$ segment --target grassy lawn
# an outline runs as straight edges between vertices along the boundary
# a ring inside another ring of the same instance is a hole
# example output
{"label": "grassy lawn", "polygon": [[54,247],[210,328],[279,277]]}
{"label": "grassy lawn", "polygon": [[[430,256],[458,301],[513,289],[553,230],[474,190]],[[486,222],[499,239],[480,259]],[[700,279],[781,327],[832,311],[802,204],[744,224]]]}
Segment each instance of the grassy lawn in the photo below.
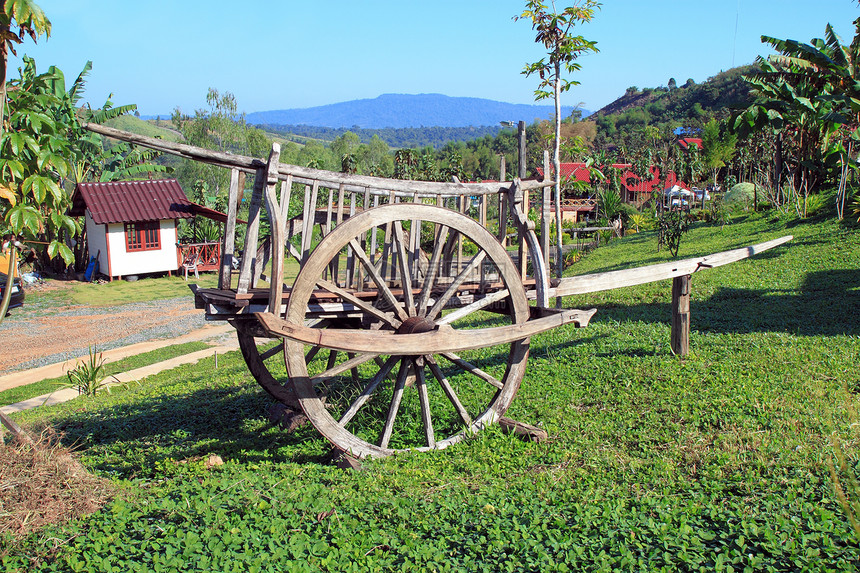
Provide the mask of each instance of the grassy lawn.
{"label": "grassy lawn", "polygon": [[[793,234],[792,243],[752,259],[693,276],[691,354],[681,360],[669,350],[670,281],[568,299],[565,305],[599,308],[588,329],[561,328],[533,338],[527,374],[508,416],[545,427],[550,441],[532,444],[491,429],[446,450],[366,462],[364,471],[348,472],[332,467],[327,443],[309,426],[289,434],[265,421],[269,399],[255,385],[237,352],[220,358],[218,371],[212,359],[153,376],[142,385],[15,416],[24,426],[49,424],[65,433],[64,442],[77,445],[83,465],[112,481],[119,493],[98,513],[8,544],[0,559],[3,571],[117,571],[235,570],[240,571],[367,571],[856,570],[860,562],[860,543],[837,499],[828,465],[833,455],[832,436],[838,436],[853,468],[860,453],[860,435],[849,428],[849,414],[860,386],[860,237],[856,228],[831,222],[742,214],[723,229],[698,224],[681,242],[681,257],[695,256]],[[569,269],[571,275],[669,260],[651,233],[640,233],[601,248]],[[225,464],[207,470],[206,458],[217,453]]]}

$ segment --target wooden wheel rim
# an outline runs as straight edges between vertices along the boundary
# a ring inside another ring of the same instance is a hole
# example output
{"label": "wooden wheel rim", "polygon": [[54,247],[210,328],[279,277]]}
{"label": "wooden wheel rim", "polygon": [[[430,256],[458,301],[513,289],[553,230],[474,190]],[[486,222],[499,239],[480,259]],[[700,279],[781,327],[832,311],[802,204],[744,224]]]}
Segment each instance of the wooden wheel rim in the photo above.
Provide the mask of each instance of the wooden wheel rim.
{"label": "wooden wheel rim", "polygon": [[[419,220],[446,226],[472,240],[498,269],[502,281],[508,290],[512,322],[518,324],[527,321],[529,316],[527,297],[519,273],[505,250],[485,228],[468,217],[447,209],[428,205],[402,203],[374,208],[355,216],[336,228],[320,242],[298,274],[290,296],[286,311],[286,320],[298,325],[303,324],[310,298],[324,269],[335,254],[340,252],[351,240],[374,227],[396,221]],[[303,356],[303,344],[295,341],[285,340],[285,358],[290,379],[306,415],[319,432],[338,448],[358,457],[378,457],[390,455],[402,450],[372,444],[354,435],[333,418],[318,395],[309,376]],[[435,449],[441,449],[461,440],[468,434],[473,433],[494,422],[503,415],[514,399],[525,371],[529,342],[525,339],[511,343],[502,384],[484,410],[462,431],[435,442]],[[420,451],[434,448],[416,447]]]}
{"label": "wooden wheel rim", "polygon": [[[264,359],[261,355],[254,336],[247,327],[238,322],[236,326],[239,348],[249,370],[256,382],[274,399],[288,406],[297,407],[298,405],[296,396],[289,386],[289,382],[286,378],[283,383],[272,375]],[[282,341],[275,339],[270,339],[272,343],[277,343],[282,346]]]}

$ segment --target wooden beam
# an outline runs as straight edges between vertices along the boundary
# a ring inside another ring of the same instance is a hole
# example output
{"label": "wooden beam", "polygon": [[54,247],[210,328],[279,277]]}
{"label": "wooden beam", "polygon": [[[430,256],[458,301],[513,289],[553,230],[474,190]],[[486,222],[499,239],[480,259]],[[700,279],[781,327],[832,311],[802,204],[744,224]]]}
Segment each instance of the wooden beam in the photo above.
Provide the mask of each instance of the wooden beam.
{"label": "wooden beam", "polygon": [[286,338],[308,344],[348,352],[395,355],[409,355],[450,353],[505,344],[525,339],[545,331],[571,323],[587,324],[596,309],[584,310],[571,309],[551,314],[545,317],[507,326],[478,329],[456,330],[444,324],[432,331],[414,334],[398,334],[392,331],[358,331],[351,329],[317,329],[291,323],[271,313],[256,313],[255,315],[265,330],[273,337]]}
{"label": "wooden beam", "polygon": [[252,273],[256,257],[260,219],[260,209],[267,181],[267,170],[264,163],[256,172],[253,191],[249,207],[249,220],[246,231],[246,236],[237,290],[238,293],[247,293],[249,288],[253,286]]}
{"label": "wooden beam", "polygon": [[747,258],[781,245],[791,240],[793,236],[786,236],[754,245],[701,257],[663,263],[630,269],[563,278],[555,288],[550,290],[550,297],[590,293],[663,280],[691,274],[706,269],[717,267]]}

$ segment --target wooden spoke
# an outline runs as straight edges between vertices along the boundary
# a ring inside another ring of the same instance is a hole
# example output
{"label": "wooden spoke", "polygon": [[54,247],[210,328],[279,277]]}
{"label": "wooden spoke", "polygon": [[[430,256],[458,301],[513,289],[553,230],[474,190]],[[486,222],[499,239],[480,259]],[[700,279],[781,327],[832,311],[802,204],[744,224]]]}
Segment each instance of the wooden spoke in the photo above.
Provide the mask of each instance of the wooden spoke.
{"label": "wooden spoke", "polygon": [[372,395],[378,386],[389,374],[400,357],[396,356],[391,356],[385,362],[380,364],[380,369],[371,381],[367,385],[357,399],[351,404],[349,408],[343,415],[337,423],[343,428],[349,422]]}
{"label": "wooden spoke", "polygon": [[314,359],[321,349],[321,347],[317,346],[312,346],[309,350],[305,355],[305,363],[308,364]]}
{"label": "wooden spoke", "polygon": [[450,401],[461,420],[467,427],[472,426],[472,420],[467,410],[460,401],[450,383],[445,376],[438,364],[433,357],[428,355],[424,357],[431,371],[440,384],[449,401]]}
{"label": "wooden spoke", "polygon": [[427,307],[436,278],[438,271],[438,267],[449,230],[446,225],[442,225],[438,234],[431,259],[429,263],[428,272],[425,279],[423,288],[420,294],[417,311],[419,316],[426,316],[427,312]]}
{"label": "wooden spoke", "polygon": [[375,358],[378,355],[362,354],[361,355],[355,356],[340,364],[334,365],[330,364],[327,369],[327,370],[311,379],[311,383],[315,385],[349,370],[351,370]]}
{"label": "wooden spoke", "polygon": [[337,361],[337,356],[338,352],[334,349],[330,349],[327,363],[326,370],[332,369],[335,365]]}
{"label": "wooden spoke", "polygon": [[265,361],[277,355],[282,354],[283,351],[282,344],[277,344],[259,354],[261,360]]}
{"label": "wooden spoke", "polygon": [[[350,369],[352,381],[357,384],[359,381],[359,375],[357,365],[353,365]],[[356,357],[356,353],[347,353],[348,360],[354,360]]]}
{"label": "wooden spoke", "polygon": [[317,285],[321,288],[335,294],[350,303],[359,308],[366,313],[377,318],[395,329],[400,326],[401,321],[393,317],[390,313],[386,313],[380,310],[350,293],[342,289],[333,283],[323,279],[317,280]]}
{"label": "wooden spoke", "polygon": [[348,242],[354,252],[368,272],[383,298],[392,306],[400,321],[408,319],[408,315],[399,302],[388,287],[386,282],[364,252],[354,238]]}
{"label": "wooden spoke", "polygon": [[508,289],[502,289],[486,296],[464,307],[454,310],[440,319],[436,321],[436,325],[450,324],[494,303],[504,299],[510,294]]}
{"label": "wooden spoke", "polygon": [[480,369],[476,366],[463,359],[457,355],[452,353],[442,353],[441,355],[466,371],[500,389],[504,388],[504,384],[494,377]]}
{"label": "wooden spoke", "polygon": [[411,274],[408,262],[407,249],[400,221],[395,221],[393,225],[393,234],[397,260],[400,273],[403,296],[406,306],[407,312],[409,316],[416,316],[416,311],[412,289],[412,283]]}
{"label": "wooden spoke", "polygon": [[409,363],[411,360],[407,358],[402,358],[392,398],[379,444],[381,448],[387,448],[393,432],[393,428],[397,413],[400,407],[405,387],[406,380],[410,366]]}
{"label": "wooden spoke", "polygon": [[427,318],[433,320],[444,308],[447,303],[457,290],[476,267],[483,261],[487,254],[483,249],[473,257],[469,263],[457,276],[445,292],[436,302],[427,314]]}
{"label": "wooden spoke", "polygon": [[418,391],[422,423],[426,442],[428,447],[435,448],[436,444],[431,415],[430,402],[424,373],[423,360],[422,358],[419,365],[419,360],[413,360],[412,363],[416,376],[416,386]]}

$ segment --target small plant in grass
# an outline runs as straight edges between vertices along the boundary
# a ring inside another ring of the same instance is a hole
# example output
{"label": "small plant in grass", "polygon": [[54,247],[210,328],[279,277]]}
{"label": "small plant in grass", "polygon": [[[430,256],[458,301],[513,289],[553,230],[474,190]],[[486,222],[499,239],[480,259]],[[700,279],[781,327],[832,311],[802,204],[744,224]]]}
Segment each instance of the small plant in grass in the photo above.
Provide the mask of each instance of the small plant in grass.
{"label": "small plant in grass", "polygon": [[855,189],[851,197],[849,205],[849,209],[853,215],[857,217],[857,222],[860,223],[860,189]]}
{"label": "small plant in grass", "polygon": [[106,376],[104,370],[104,359],[102,353],[91,347],[90,346],[88,359],[79,363],[72,369],[67,372],[67,381],[60,384],[64,387],[71,388],[78,390],[79,395],[94,396],[103,388],[110,392],[109,384],[106,380]]}
{"label": "small plant in grass", "polygon": [[804,218],[812,216],[826,205],[826,198],[820,194],[815,195],[808,195],[805,197],[798,197],[798,212],[801,213]]}
{"label": "small plant in grass", "polygon": [[711,223],[712,222],[720,225],[721,229],[729,222],[729,215],[724,202],[722,195],[716,195],[711,202],[709,214]]}
{"label": "small plant in grass", "polygon": [[636,233],[653,228],[654,223],[654,219],[646,213],[639,212],[630,215],[628,232],[632,231]]}
{"label": "small plant in grass", "polygon": [[680,248],[681,236],[689,230],[689,222],[685,213],[679,209],[674,209],[663,213],[657,218],[658,242],[658,253],[662,246],[666,246],[670,251],[672,257],[677,257]]}

